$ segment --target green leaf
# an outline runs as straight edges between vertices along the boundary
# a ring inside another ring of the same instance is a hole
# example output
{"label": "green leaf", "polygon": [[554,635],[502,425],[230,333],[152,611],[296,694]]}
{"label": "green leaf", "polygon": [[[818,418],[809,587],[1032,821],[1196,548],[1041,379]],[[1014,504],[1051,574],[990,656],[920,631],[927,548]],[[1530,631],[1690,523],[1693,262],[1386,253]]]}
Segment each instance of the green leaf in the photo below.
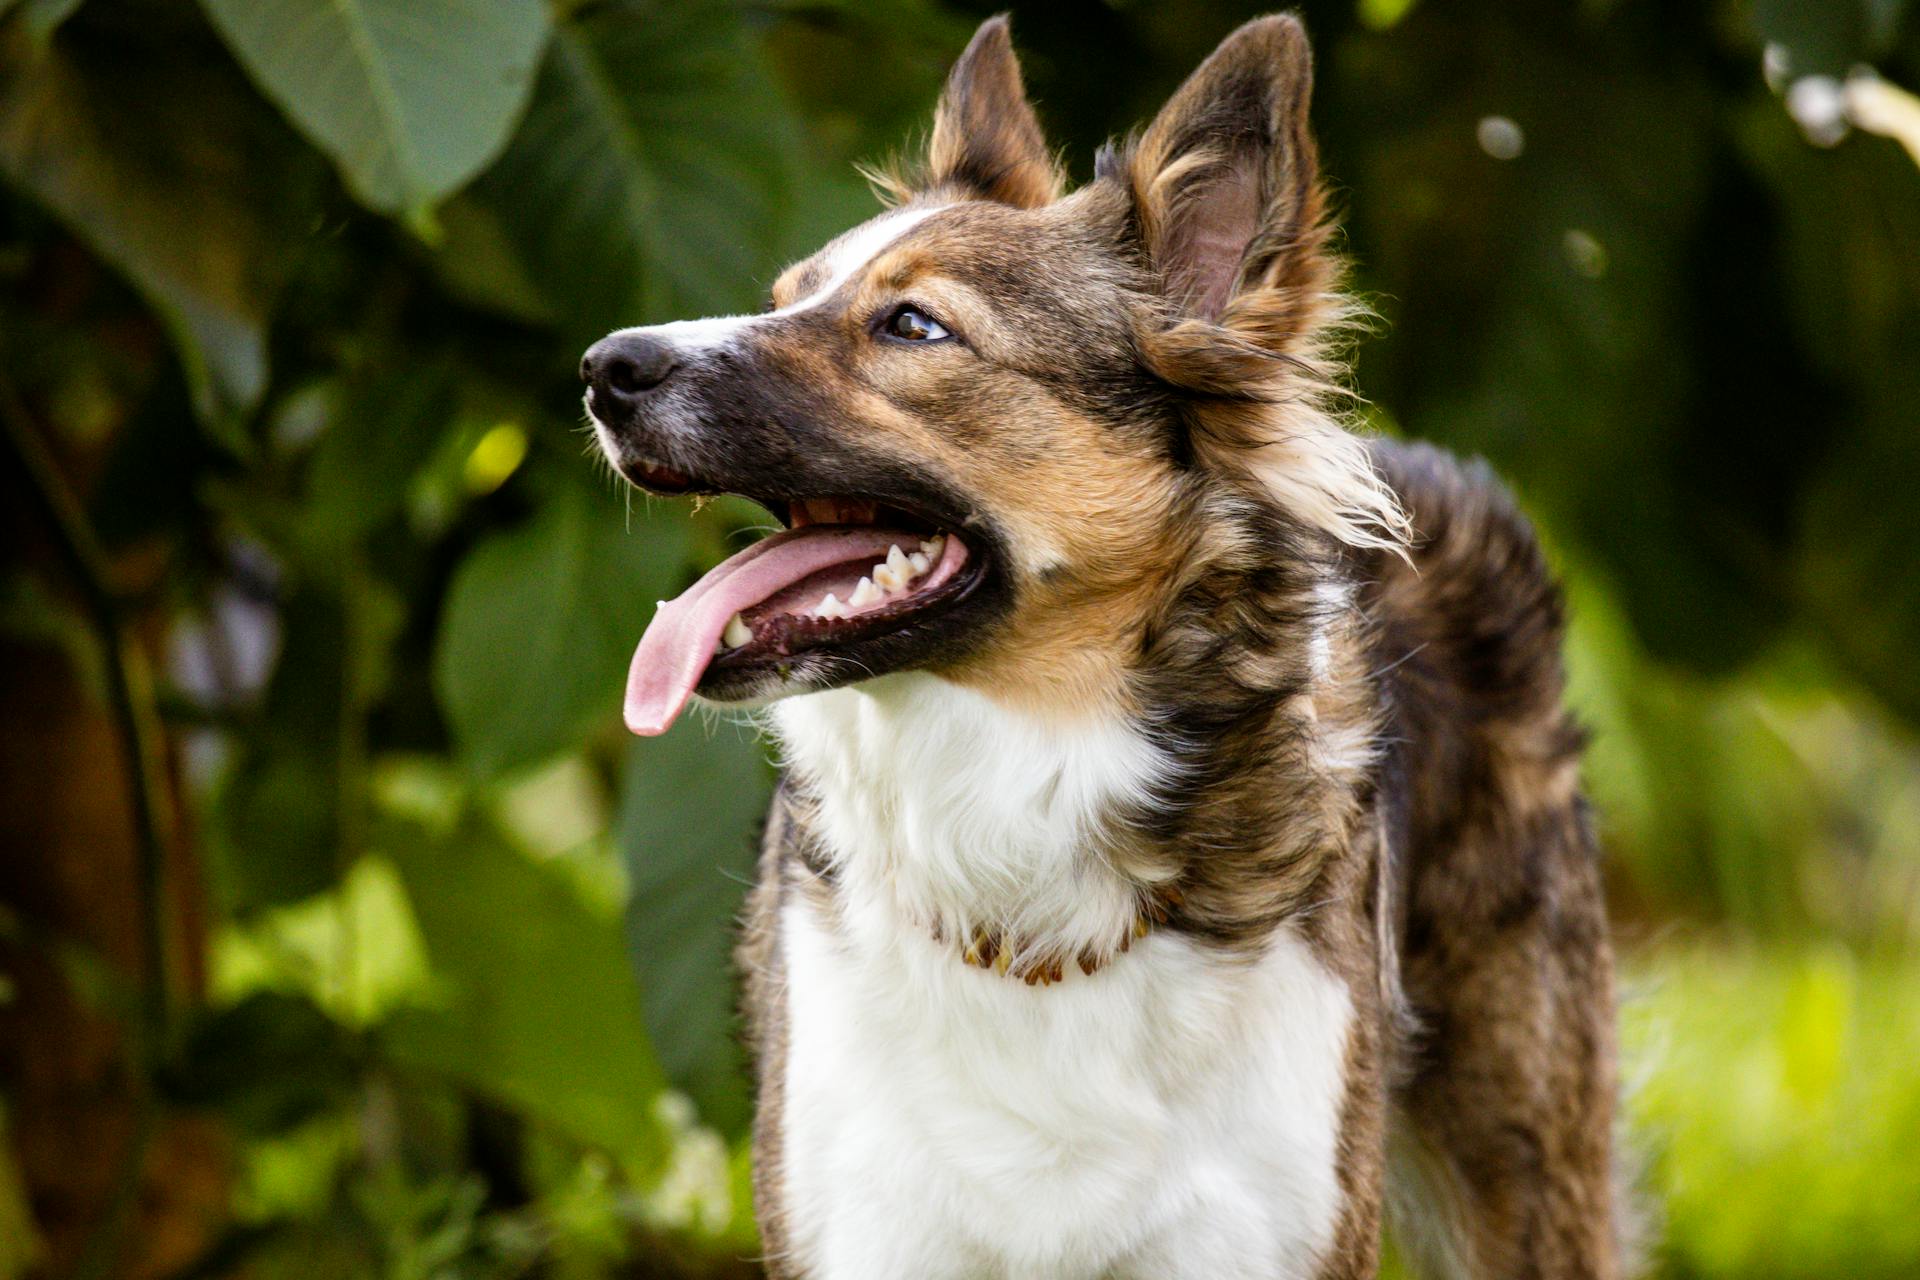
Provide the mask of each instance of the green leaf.
{"label": "green leaf", "polygon": [[199,1014],[178,1060],[166,1068],[161,1082],[170,1101],[185,1107],[218,1108],[228,1121],[249,1135],[282,1133],[314,1117],[350,1094],[357,1081],[359,1065],[346,1032],[308,999],[291,994],[259,991],[231,1006]]}
{"label": "green leaf", "polygon": [[[1776,275],[1790,292],[1781,329],[1790,331],[1819,371],[1820,398],[1799,404],[1768,403],[1792,444],[1788,455],[1804,483],[1791,525],[1800,541],[1796,604],[1840,664],[1912,723],[1920,723],[1920,670],[1911,659],[1920,638],[1920,594],[1907,587],[1920,520],[1911,502],[1886,500],[1912,491],[1920,476],[1920,435],[1914,431],[1915,406],[1920,403],[1920,257],[1920,174],[1899,146],[1863,134],[1830,151],[1814,150],[1777,114],[1755,112],[1741,123],[1743,150],[1779,205],[1782,223]],[[1737,484],[1752,485],[1747,439]],[[1818,421],[1821,430],[1809,437],[1802,423]]]}
{"label": "green leaf", "polygon": [[342,398],[314,451],[309,474],[309,517],[320,539],[344,541],[365,535],[403,506],[410,482],[442,442],[454,416],[455,388],[449,369],[441,366],[389,369],[363,379]]}
{"label": "green leaf", "polygon": [[430,262],[448,292],[463,301],[523,322],[542,326],[555,324],[563,310],[550,300],[531,276],[517,249],[508,238],[496,210],[464,193],[448,201],[437,214],[442,233]]}
{"label": "green leaf", "polygon": [[83,0],[27,0],[22,13],[22,21],[32,38],[38,43],[43,45],[49,41],[57,30],[80,6]]}
{"label": "green leaf", "polygon": [[315,751],[269,749],[247,756],[222,793],[219,815],[223,840],[215,844],[225,904],[236,915],[299,900],[326,889],[338,875],[337,771],[332,761]]}
{"label": "green leaf", "polygon": [[1920,444],[1914,433],[1914,406],[1920,402],[1920,314],[1915,314],[1885,346],[1883,381],[1856,430],[1847,438],[1818,478],[1807,504],[1805,560],[1799,571],[1806,609],[1825,625],[1825,637],[1844,667],[1911,724],[1920,724],[1920,672],[1912,658],[1920,644],[1920,593],[1897,585],[1909,582],[1920,521],[1910,502],[1884,502],[1865,495],[1914,493],[1920,485]]}
{"label": "green leaf", "polygon": [[45,1260],[45,1246],[39,1235],[24,1178],[14,1155],[15,1146],[9,1133],[6,1112],[0,1107],[0,1280],[16,1280],[32,1271]]}
{"label": "green leaf", "polygon": [[201,0],[206,12],[254,81],[337,166],[356,197],[375,211],[420,216],[483,168],[502,148],[526,101],[549,22],[541,0]]}
{"label": "green leaf", "polygon": [[751,308],[770,280],[792,182],[795,143],[788,110],[765,64],[757,37],[734,7],[710,3],[609,3],[557,28],[527,118],[504,156],[473,188],[474,197],[491,208],[526,265],[520,274],[562,301],[572,336],[588,337],[637,321]]}
{"label": "green leaf", "polygon": [[681,514],[634,514],[625,528],[619,506],[576,488],[562,489],[531,522],[483,541],[457,570],[443,615],[433,665],[434,684],[463,756],[479,773],[488,774],[545,759],[575,744],[593,727],[616,720],[628,662],[658,600],[675,589],[687,569],[691,525]]}
{"label": "green leaf", "polygon": [[341,872],[339,746],[345,699],[347,622],[338,597],[320,589],[295,590],[279,612],[280,646],[258,720],[263,732],[245,745],[212,813],[215,863],[227,910],[237,914],[300,900],[329,887]]}
{"label": "green leaf", "polygon": [[637,988],[625,956],[617,920],[590,910],[558,867],[536,863],[475,822],[440,840],[412,825],[395,825],[383,842],[396,861],[411,898],[443,1002],[433,1011],[402,1011],[388,1027],[388,1044],[397,1057],[455,1078],[556,1125],[579,1141],[600,1145],[645,1164],[660,1155],[662,1139],[653,1106],[663,1078],[649,1046]]}
{"label": "green leaf", "polygon": [[737,986],[731,958],[735,921],[756,862],[756,833],[767,809],[772,777],[764,752],[749,730],[725,725],[711,731],[690,715],[662,738],[633,740],[628,749],[617,832],[630,868],[629,943],[639,973],[655,1049],[670,1080],[696,1100],[703,1121],[737,1137],[749,1123],[750,1105],[736,1028]]}
{"label": "green leaf", "polygon": [[0,174],[42,203],[133,283],[171,331],[200,417],[234,442],[233,419],[256,404],[267,380],[265,330],[269,309],[288,258],[289,228],[310,213],[314,187],[290,135],[254,107],[251,93],[212,43],[179,32],[145,41],[122,30],[96,31],[76,20],[47,49],[37,49],[20,23],[0,32]]}
{"label": "green leaf", "polygon": [[1899,26],[1900,0],[1841,0],[1837,3],[1809,4],[1801,0],[1754,0],[1749,13],[1754,33],[1764,41],[1785,47],[1790,75],[1826,74],[1843,76],[1850,66],[1885,55]]}

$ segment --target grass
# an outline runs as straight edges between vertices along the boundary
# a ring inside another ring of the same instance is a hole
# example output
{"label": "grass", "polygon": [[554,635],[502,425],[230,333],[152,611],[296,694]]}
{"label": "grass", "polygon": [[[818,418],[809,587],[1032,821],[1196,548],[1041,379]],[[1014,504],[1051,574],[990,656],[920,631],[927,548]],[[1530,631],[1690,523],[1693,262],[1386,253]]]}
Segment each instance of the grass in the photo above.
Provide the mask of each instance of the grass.
{"label": "grass", "polygon": [[1654,1275],[1688,1278],[1915,1277],[1920,1271],[1920,972],[1912,959],[1864,961],[1840,949],[1760,950],[1722,945],[1672,944],[1630,958],[1624,975],[1623,1053],[1630,1096],[1630,1143],[1646,1160],[1643,1184],[1652,1214]]}

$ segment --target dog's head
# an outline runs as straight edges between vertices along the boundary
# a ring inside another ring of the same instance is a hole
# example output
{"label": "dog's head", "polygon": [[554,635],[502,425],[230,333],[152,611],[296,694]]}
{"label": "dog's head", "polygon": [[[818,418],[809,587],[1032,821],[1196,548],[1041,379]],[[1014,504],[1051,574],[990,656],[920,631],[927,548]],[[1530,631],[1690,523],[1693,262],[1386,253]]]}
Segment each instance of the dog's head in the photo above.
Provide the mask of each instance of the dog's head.
{"label": "dog's head", "polygon": [[1191,552],[1210,495],[1225,489],[1280,504],[1301,527],[1349,544],[1392,539],[1399,516],[1356,443],[1322,409],[1332,380],[1323,341],[1340,308],[1307,120],[1311,73],[1306,36],[1292,17],[1257,19],[1228,37],[1136,140],[1102,152],[1094,182],[1069,195],[1029,106],[1003,18],[983,24],[949,77],[924,159],[909,176],[885,179],[895,204],[778,277],[767,313],[618,330],[585,353],[586,404],[605,454],[632,483],[657,494],[731,492],[757,500],[790,526],[728,560],[659,612],[636,653],[625,704],[634,732],[661,733],[693,694],[734,702],[825,689],[893,671],[925,668],[1015,697],[1104,701]]}

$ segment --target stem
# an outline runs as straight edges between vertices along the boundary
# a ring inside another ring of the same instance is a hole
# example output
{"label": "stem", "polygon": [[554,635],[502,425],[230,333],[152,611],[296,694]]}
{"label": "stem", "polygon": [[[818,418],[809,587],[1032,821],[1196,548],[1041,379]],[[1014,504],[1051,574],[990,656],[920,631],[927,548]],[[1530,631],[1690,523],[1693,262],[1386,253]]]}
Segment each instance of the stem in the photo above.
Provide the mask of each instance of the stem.
{"label": "stem", "polygon": [[52,453],[42,441],[13,385],[0,377],[0,424],[26,475],[29,490],[79,591],[102,654],[107,696],[126,762],[135,829],[136,887],[141,916],[140,961],[143,976],[135,1052],[139,1064],[135,1124],[111,1197],[84,1250],[75,1276],[105,1275],[118,1260],[119,1247],[137,1198],[146,1155],[158,1120],[151,1089],[151,1071],[171,1045],[174,1004],[166,883],[176,813],[164,760],[164,739],[149,663],[112,588],[108,558]]}
{"label": "stem", "polygon": [[338,819],[335,874],[338,928],[335,978],[342,1016],[358,1024],[361,998],[358,941],[346,879],[362,854],[367,836],[366,794],[368,766],[365,656],[367,617],[363,598],[367,578],[356,552],[349,552],[340,584],[343,623],[341,717],[338,728],[337,785]]}

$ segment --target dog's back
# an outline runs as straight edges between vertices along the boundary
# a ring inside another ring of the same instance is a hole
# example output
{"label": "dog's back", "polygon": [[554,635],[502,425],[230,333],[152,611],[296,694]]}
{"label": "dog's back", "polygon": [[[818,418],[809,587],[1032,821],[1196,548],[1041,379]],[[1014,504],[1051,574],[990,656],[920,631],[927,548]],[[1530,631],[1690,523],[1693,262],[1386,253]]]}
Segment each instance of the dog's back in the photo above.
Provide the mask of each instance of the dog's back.
{"label": "dog's back", "polygon": [[1489,470],[1425,445],[1376,442],[1375,462],[1401,498],[1417,531],[1410,561],[1376,554],[1361,602],[1373,620],[1373,651],[1388,719],[1381,799],[1398,891],[1393,913],[1406,1025],[1395,1097],[1389,1212],[1404,1242],[1433,1275],[1591,1275],[1617,1252],[1607,1178],[1613,1052],[1611,966],[1594,842],[1578,780],[1582,735],[1564,708],[1563,603],[1527,520]]}

